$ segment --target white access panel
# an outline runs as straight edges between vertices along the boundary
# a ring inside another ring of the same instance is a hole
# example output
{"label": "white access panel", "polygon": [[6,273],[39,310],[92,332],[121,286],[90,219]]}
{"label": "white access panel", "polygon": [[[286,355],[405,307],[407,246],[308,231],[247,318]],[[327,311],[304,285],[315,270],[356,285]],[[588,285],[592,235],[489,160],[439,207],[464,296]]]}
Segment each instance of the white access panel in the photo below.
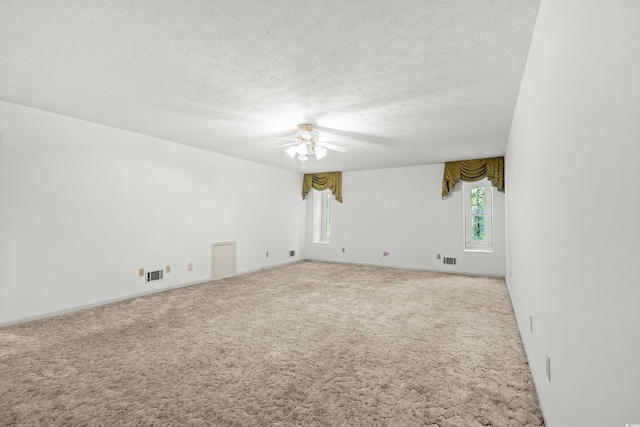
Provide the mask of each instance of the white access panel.
{"label": "white access panel", "polygon": [[217,279],[232,276],[236,274],[236,242],[221,242],[221,243],[212,243],[212,279]]}

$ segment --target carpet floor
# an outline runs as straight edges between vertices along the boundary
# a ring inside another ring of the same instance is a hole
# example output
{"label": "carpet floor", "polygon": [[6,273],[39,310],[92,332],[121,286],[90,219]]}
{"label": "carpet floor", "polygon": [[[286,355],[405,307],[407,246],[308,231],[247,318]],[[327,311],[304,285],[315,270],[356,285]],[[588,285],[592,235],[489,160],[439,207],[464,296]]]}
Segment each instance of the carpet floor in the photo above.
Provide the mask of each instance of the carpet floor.
{"label": "carpet floor", "polygon": [[541,426],[543,421],[504,281],[499,279],[307,261],[142,297],[0,329],[0,425],[93,426],[137,425],[292,426]]}

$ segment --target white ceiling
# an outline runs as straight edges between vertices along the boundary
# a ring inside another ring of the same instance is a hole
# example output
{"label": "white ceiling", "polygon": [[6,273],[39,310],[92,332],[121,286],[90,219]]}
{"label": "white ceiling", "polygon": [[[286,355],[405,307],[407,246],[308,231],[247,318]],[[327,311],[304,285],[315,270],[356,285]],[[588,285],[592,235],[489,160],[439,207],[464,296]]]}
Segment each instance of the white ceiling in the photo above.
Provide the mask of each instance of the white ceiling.
{"label": "white ceiling", "polygon": [[[115,0],[105,1],[55,0],[2,0],[0,7],[0,99],[291,170],[310,172],[337,170],[346,171],[438,163],[445,161],[503,155],[540,0],[319,0],[312,2],[288,0]],[[275,147],[287,142],[276,138],[293,137],[298,124],[307,122],[320,127],[320,138],[349,149],[345,154],[331,151],[323,160],[308,160],[306,169]]]}

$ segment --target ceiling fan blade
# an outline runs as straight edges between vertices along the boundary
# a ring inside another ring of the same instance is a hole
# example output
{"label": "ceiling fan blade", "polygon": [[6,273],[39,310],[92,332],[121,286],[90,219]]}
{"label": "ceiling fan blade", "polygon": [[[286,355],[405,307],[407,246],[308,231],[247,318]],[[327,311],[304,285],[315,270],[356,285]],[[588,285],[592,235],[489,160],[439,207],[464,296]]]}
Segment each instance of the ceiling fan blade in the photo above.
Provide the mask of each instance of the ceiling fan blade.
{"label": "ceiling fan blade", "polygon": [[347,131],[319,126],[316,126],[317,129],[323,132],[325,132],[351,138],[353,139],[369,141],[377,142],[382,144],[387,143],[393,140],[390,138],[382,137],[374,135],[356,132]]}
{"label": "ceiling fan blade", "polygon": [[[294,141],[297,139],[290,137],[286,137],[274,136],[272,137],[262,136],[258,138],[264,140],[285,140]],[[289,135],[291,134],[290,132]]]}
{"label": "ceiling fan blade", "polygon": [[268,148],[270,149],[277,149],[286,147],[299,144],[296,142],[290,142],[292,143],[282,144],[277,146],[271,147]]}
{"label": "ceiling fan blade", "polygon": [[297,130],[296,129],[292,129],[287,131],[286,131],[271,135],[272,136],[262,136],[259,138],[264,139],[294,139],[291,137],[295,134]]}
{"label": "ceiling fan blade", "polygon": [[328,143],[322,141],[321,143],[320,141],[320,145],[324,146],[325,148],[340,152],[344,152],[348,151],[348,149],[344,147],[343,147]]}

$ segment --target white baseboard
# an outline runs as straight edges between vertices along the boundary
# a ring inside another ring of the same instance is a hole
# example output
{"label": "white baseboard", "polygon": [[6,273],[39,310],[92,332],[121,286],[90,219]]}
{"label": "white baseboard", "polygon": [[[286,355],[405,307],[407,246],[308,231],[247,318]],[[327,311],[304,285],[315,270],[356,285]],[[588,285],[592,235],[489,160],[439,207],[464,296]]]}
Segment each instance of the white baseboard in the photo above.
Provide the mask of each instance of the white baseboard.
{"label": "white baseboard", "polygon": [[[0,322],[0,328],[14,325],[48,318],[62,315],[78,311],[126,300],[186,287],[207,283],[223,279],[221,276],[220,278],[204,280],[193,282],[184,283],[167,287],[166,288],[152,289],[123,296],[94,302],[86,304],[70,307],[64,309],[52,311],[30,316],[22,317],[3,322]],[[267,269],[274,268],[299,262],[304,260],[297,260],[242,272],[235,275],[243,275]]]}
{"label": "white baseboard", "polygon": [[378,267],[393,269],[416,271],[420,271],[438,273],[447,274],[468,276],[477,277],[485,277],[492,278],[505,279],[505,276],[500,275],[484,274],[460,271],[449,271],[429,269],[413,267],[394,266],[377,264],[361,263],[350,262],[342,261],[326,260],[307,258],[306,261],[320,262],[340,264],[351,265]]}
{"label": "white baseboard", "polygon": [[[183,283],[165,288],[148,290],[124,296],[71,307],[59,310],[14,319],[0,323],[0,327],[4,327],[66,314],[99,306],[157,293],[171,290],[210,282],[223,279],[223,278],[212,279],[193,282]],[[360,263],[353,263],[338,261],[333,261],[310,259],[296,259],[291,261],[249,270],[238,273],[236,275],[243,275],[302,262],[307,261],[369,266],[397,269],[433,272],[447,274],[454,274],[484,277],[491,277],[504,278],[500,276],[485,275],[463,272],[453,272],[413,268]]]}
{"label": "white baseboard", "polygon": [[[539,384],[538,376],[535,370],[535,368],[531,360],[530,354],[523,330],[527,330],[522,328],[515,313],[515,309],[513,309],[517,327],[518,329],[528,363],[534,386],[543,418],[545,426],[551,426],[548,415],[547,407],[545,403],[541,388]],[[507,286],[507,290],[512,307],[514,307],[508,280],[505,279]]]}
{"label": "white baseboard", "polygon": [[190,282],[159,289],[153,289],[124,296],[95,302],[43,313],[31,316],[23,317],[0,323],[0,327],[4,327],[48,318],[66,314],[82,310],[122,301],[171,290],[200,284],[209,282],[210,280],[206,281]]}
{"label": "white baseboard", "polygon": [[306,261],[306,259],[294,259],[296,260],[289,261],[282,263],[272,265],[259,268],[245,271],[241,273],[237,274],[239,275],[248,274],[261,271],[284,266],[295,264],[301,262]]}

